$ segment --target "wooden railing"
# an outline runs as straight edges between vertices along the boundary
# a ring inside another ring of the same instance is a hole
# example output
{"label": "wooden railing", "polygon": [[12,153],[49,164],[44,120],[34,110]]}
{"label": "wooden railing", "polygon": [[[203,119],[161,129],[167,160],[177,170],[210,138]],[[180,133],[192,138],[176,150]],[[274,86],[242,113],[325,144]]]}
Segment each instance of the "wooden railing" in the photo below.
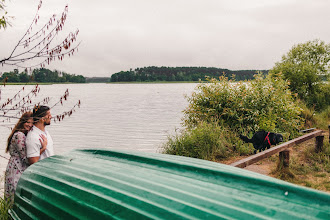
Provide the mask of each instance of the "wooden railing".
{"label": "wooden railing", "polygon": [[243,168],[257,162],[274,154],[279,153],[280,159],[281,160],[282,160],[284,164],[282,165],[287,166],[288,166],[289,162],[289,152],[288,148],[294,146],[311,139],[315,137],[316,139],[316,151],[318,151],[322,149],[324,137],[323,132],[322,130],[317,130],[313,132],[302,136],[284,143],[266,150],[254,155],[244,159],[238,161],[231,164],[229,165],[236,167]]}

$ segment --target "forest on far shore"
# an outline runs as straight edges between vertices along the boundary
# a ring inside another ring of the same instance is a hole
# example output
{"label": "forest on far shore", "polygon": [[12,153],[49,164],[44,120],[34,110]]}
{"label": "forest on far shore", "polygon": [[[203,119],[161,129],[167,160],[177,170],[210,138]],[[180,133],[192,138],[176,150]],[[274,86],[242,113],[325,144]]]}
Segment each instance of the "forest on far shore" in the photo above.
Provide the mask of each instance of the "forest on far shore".
{"label": "forest on far shore", "polygon": [[253,79],[255,74],[259,73],[268,74],[268,70],[233,70],[211,67],[161,67],[152,66],[148,67],[136,68],[135,70],[123,71],[113,74],[109,77],[86,77],[79,75],[71,74],[56,70],[53,71],[45,68],[38,68],[33,70],[31,74],[29,74],[25,71],[19,72],[18,69],[0,74],[0,82],[7,78],[7,82],[14,83],[25,83],[29,82],[46,83],[95,83],[118,82],[143,82],[166,81],[197,81],[201,80],[204,81],[206,77],[213,78],[218,78],[224,75],[230,79],[234,79],[238,81],[243,80],[249,80]]}
{"label": "forest on far shore", "polygon": [[18,69],[14,69],[14,71],[6,72],[5,72],[1,75],[0,76],[0,81],[2,81],[7,78],[7,82],[16,83],[38,82],[39,83],[63,83],[67,82],[74,83],[84,83],[86,82],[86,78],[84,76],[80,75],[70,74],[56,70],[52,71],[48,69],[44,68],[37,69],[32,70],[32,74],[29,75],[26,71],[21,72],[20,73]]}
{"label": "forest on far shore", "polygon": [[116,73],[112,74],[110,78],[110,82],[141,82],[164,81],[195,81],[204,80],[208,77],[213,78],[218,78],[224,75],[232,79],[234,75],[235,80],[246,80],[253,79],[253,76],[259,72],[266,74],[268,73],[268,70],[231,70],[219,68],[211,67],[164,67],[149,66],[151,67],[136,68],[135,70],[123,71]]}

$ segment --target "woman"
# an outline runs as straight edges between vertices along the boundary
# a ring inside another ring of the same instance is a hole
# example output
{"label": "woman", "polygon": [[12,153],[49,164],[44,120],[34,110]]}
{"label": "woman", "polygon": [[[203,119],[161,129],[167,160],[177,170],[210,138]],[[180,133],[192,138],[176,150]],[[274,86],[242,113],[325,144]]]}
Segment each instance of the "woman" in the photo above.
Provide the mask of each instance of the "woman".
{"label": "woman", "polygon": [[[32,128],[33,124],[32,112],[25,112],[21,117],[9,136],[7,144],[6,153],[9,152],[11,156],[8,163],[5,174],[5,198],[9,199],[12,203],[14,200],[14,196],[17,184],[20,177],[24,170],[29,166],[27,157],[26,156],[26,148],[25,143],[26,135],[31,128]],[[46,148],[47,144],[47,140],[45,137],[41,137],[40,140],[42,147],[40,151],[43,152]]]}

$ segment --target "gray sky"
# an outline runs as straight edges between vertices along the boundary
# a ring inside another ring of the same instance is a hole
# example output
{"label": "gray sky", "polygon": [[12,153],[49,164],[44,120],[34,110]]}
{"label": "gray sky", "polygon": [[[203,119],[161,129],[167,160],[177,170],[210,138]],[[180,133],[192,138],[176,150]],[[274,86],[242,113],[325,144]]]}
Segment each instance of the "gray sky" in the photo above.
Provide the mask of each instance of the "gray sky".
{"label": "gray sky", "polygon": [[[109,76],[114,73],[147,66],[199,66],[225,68],[233,70],[252,69],[271,69],[276,62],[280,61],[282,56],[289,51],[294,44],[303,43],[309,40],[319,39],[329,43],[330,35],[330,0],[137,0],[99,0],[95,1],[77,0],[44,0],[40,13],[41,17],[47,19],[54,13],[61,15],[65,5],[69,4],[69,12],[65,28],[61,35],[57,37],[58,42],[65,38],[65,33],[79,29],[78,39],[81,43],[79,50],[74,56],[61,62],[58,61],[45,68],[61,70],[71,74],[80,74],[86,76]],[[39,0],[7,0],[7,10],[11,16],[16,16],[11,22],[13,26],[0,31],[0,58],[6,57],[23,34],[33,19]],[[0,67],[0,73],[14,68]]]}

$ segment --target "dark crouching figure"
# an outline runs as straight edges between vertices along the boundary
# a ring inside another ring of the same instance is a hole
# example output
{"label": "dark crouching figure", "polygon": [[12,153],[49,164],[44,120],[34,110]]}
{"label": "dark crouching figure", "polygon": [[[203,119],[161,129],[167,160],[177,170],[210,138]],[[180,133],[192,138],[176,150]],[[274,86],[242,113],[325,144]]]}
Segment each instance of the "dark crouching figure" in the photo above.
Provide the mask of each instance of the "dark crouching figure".
{"label": "dark crouching figure", "polygon": [[271,145],[275,145],[283,141],[283,137],[281,134],[263,131],[256,132],[250,140],[248,137],[241,135],[240,134],[240,139],[247,143],[253,143],[254,149],[255,147],[254,154],[259,150],[260,152],[266,149],[266,148],[269,149]]}

